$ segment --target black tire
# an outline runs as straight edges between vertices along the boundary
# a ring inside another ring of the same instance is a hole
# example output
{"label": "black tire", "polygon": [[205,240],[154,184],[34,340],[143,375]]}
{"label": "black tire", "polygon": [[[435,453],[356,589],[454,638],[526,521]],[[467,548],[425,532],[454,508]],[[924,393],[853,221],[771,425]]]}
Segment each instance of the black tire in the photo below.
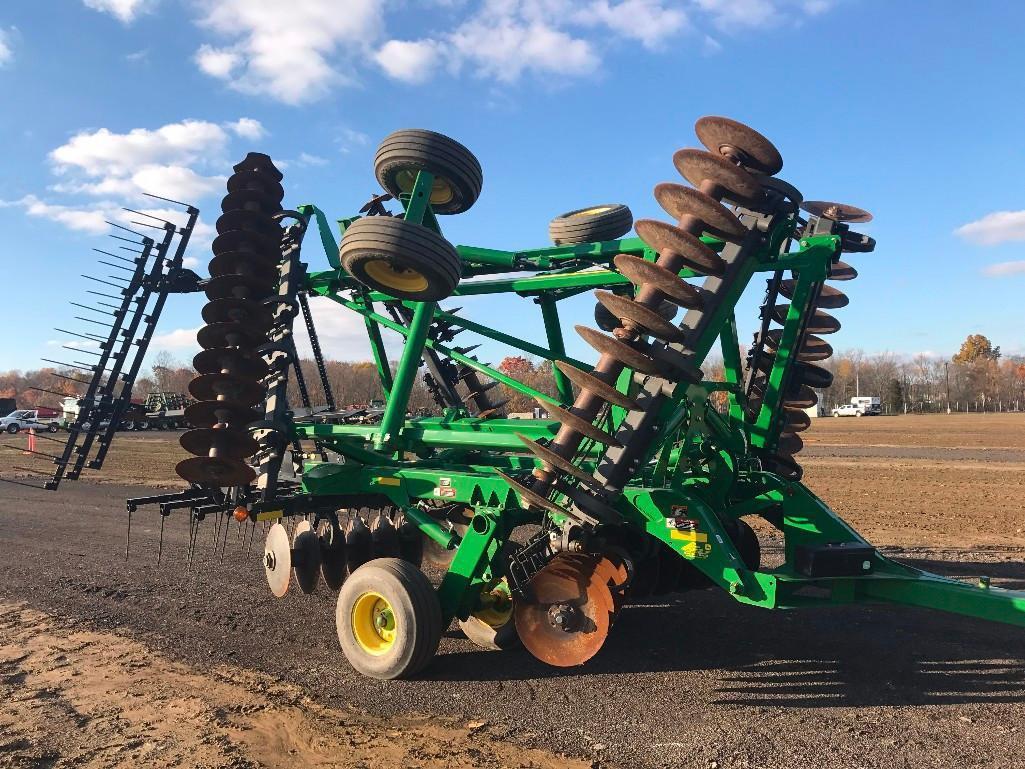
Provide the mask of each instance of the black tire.
{"label": "black tire", "polygon": [[419,171],[424,170],[434,174],[435,181],[431,196],[431,207],[435,214],[457,214],[468,210],[476,202],[482,189],[483,177],[480,163],[466,147],[451,138],[432,131],[419,129],[403,129],[390,134],[379,145],[374,162],[375,174],[382,187],[396,197],[411,190]]}
{"label": "black tire", "polygon": [[7,426],[6,431],[10,434],[17,434],[20,429],[20,425],[13,423]]}
{"label": "black tire", "polygon": [[55,423],[50,423],[47,428],[49,433],[54,433],[58,432],[59,426]]}
{"label": "black tire", "polygon": [[416,301],[437,301],[450,296],[458,284],[462,270],[462,262],[454,246],[432,230],[397,217],[374,216],[357,220],[346,229],[340,248],[341,266],[358,281],[372,289],[398,298]]}
{"label": "black tire", "polygon": [[557,245],[565,245],[615,240],[630,232],[633,225],[632,211],[624,204],[602,204],[567,212],[551,220],[549,227],[550,239]]}
{"label": "black tire", "polygon": [[[357,671],[369,677],[388,680],[413,676],[429,663],[437,651],[442,631],[442,616],[439,600],[428,578],[411,564],[396,558],[384,558],[370,561],[354,571],[342,586],[336,607],[336,628],[343,653]],[[359,631],[366,639],[367,627],[361,620],[367,610],[365,601],[377,600],[373,596],[384,599],[393,615],[392,640],[373,653],[356,638]]]}

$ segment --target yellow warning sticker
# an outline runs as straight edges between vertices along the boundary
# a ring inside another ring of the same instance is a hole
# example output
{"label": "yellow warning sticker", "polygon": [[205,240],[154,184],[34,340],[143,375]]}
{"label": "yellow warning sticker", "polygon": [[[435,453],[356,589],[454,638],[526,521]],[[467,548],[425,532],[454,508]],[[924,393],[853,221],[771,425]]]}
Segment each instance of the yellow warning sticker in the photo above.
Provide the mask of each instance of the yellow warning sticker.
{"label": "yellow warning sticker", "polygon": [[256,514],[256,521],[262,521],[277,520],[283,516],[283,511],[279,509],[280,510],[267,511]]}
{"label": "yellow warning sticker", "polygon": [[383,476],[381,477],[377,477],[373,479],[373,482],[379,485],[394,486],[401,486],[401,479],[396,477],[391,477]]}
{"label": "yellow warning sticker", "polygon": [[669,533],[671,539],[697,543],[708,543],[708,536],[706,533],[690,530],[671,529]]}

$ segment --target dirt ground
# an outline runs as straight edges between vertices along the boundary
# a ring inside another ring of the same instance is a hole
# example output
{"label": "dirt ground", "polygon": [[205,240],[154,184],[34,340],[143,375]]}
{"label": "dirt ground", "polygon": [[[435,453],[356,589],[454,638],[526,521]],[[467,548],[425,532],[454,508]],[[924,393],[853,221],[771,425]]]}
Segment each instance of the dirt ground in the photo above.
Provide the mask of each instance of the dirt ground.
{"label": "dirt ground", "polygon": [[[418,680],[384,683],[358,677],[341,657],[334,636],[332,594],[271,598],[242,530],[213,546],[211,528],[202,532],[201,555],[190,570],[183,563],[187,534],[180,521],[169,520],[160,566],[156,566],[158,519],[136,514],[131,560],[124,561],[124,499],[158,483],[175,486],[176,433],[121,434],[98,483],[69,483],[57,494],[0,483],[0,767],[242,767],[269,766],[552,767],[556,766],[737,768],[1020,766],[1025,750],[1025,648],[1021,629],[914,609],[858,606],[806,612],[766,612],[741,606],[717,590],[691,593],[625,609],[602,652],[584,668],[562,671],[546,667],[522,651],[485,653],[449,630],[437,658]],[[819,419],[806,434],[805,483],[888,555],[943,574],[969,578],[987,574],[997,585],[1025,589],[1025,415]],[[46,466],[21,452],[24,436],[2,437],[0,476],[27,479],[16,467]]]}

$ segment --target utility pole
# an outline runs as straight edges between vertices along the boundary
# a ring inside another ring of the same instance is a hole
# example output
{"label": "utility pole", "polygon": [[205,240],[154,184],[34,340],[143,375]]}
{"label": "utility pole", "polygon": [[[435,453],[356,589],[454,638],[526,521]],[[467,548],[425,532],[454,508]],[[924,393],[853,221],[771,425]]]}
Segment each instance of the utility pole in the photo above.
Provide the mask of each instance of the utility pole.
{"label": "utility pole", "polygon": [[949,401],[949,362],[945,360],[944,364],[945,376],[946,398],[946,411],[949,416],[951,412]]}
{"label": "utility pole", "polygon": [[860,381],[859,366],[857,362],[855,362],[856,391],[856,397],[860,396]]}

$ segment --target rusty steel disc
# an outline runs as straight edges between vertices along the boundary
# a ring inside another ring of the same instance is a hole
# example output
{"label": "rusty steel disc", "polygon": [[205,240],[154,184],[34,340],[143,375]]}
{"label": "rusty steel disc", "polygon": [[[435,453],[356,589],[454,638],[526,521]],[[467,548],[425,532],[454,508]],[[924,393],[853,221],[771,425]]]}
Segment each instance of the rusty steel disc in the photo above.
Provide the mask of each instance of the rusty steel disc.
{"label": "rusty steel disc", "polygon": [[218,372],[210,374],[202,374],[193,379],[189,385],[189,393],[198,400],[216,400],[220,397],[233,402],[251,406],[261,402],[264,398],[264,389],[257,380],[238,375]]}
{"label": "rusty steel disc", "polygon": [[740,202],[753,200],[760,197],[762,193],[761,185],[755,176],[721,156],[700,149],[683,149],[676,152],[673,157],[673,162],[679,173],[695,187],[700,188],[705,181],[710,181],[722,189],[730,199]]}
{"label": "rusty steel disc", "polygon": [[175,468],[177,474],[184,480],[204,486],[221,488],[248,485],[256,478],[256,473],[250,466],[240,460],[196,456],[180,461]]}
{"label": "rusty steel disc", "polygon": [[858,274],[855,268],[845,262],[837,261],[831,265],[829,275],[826,279],[836,281],[846,281],[855,279]]}
{"label": "rusty steel disc", "polygon": [[200,351],[193,359],[193,366],[199,374],[227,373],[250,379],[262,379],[270,373],[269,366],[263,358],[254,355],[250,355],[236,348],[226,347],[224,348],[213,348]]}
{"label": "rusty steel disc", "polygon": [[719,154],[732,161],[752,170],[772,176],[783,168],[783,160],[777,148],[763,135],[746,125],[726,117],[716,116],[704,116],[695,123],[695,131],[700,141],[710,152]]}
{"label": "rusty steel disc", "polygon": [[558,470],[569,475],[596,490],[604,488],[594,477],[558,454],[553,450],[534,441],[519,432],[513,434],[533,453],[539,458],[550,471]]}
{"label": "rusty steel disc", "polygon": [[775,474],[787,481],[800,481],[803,476],[803,468],[792,457],[786,456],[772,456],[763,458],[761,462],[763,469],[767,471]]}
{"label": "rusty steel disc", "polygon": [[258,190],[252,189],[246,189],[228,193],[221,201],[221,209],[224,213],[237,210],[256,211],[268,216],[275,214],[280,210],[280,202]]}
{"label": "rusty steel disc", "polygon": [[[836,333],[841,327],[839,322],[836,318],[821,310],[816,310],[807,322],[806,331],[812,334],[825,334]],[[784,324],[791,305],[787,304],[778,304],[773,308],[772,317],[777,323]]]}
{"label": "rusty steel disc", "polygon": [[[849,297],[837,288],[827,285],[823,285],[816,303],[816,307],[820,309],[838,309],[849,305]],[[797,281],[793,279],[788,279],[780,282],[779,289],[780,294],[789,299],[793,299],[793,294],[796,287]]]}
{"label": "rusty steel disc", "polygon": [[228,192],[236,192],[246,190],[256,190],[266,197],[280,204],[284,197],[284,191],[280,181],[259,170],[243,170],[228,177],[227,186]]}
{"label": "rusty steel disc", "polygon": [[621,445],[615,437],[585,419],[570,411],[538,398],[539,405],[548,411],[551,418],[604,445],[617,447]]}
{"label": "rusty steel disc", "polygon": [[605,552],[597,562],[595,568],[596,573],[603,579],[611,594],[613,603],[613,622],[626,601],[629,578],[629,570],[624,558],[613,552]]}
{"label": "rusty steel disc", "polygon": [[273,595],[279,598],[283,597],[288,591],[292,567],[291,548],[287,531],[281,523],[276,522],[269,529],[266,538],[263,564],[267,581]]}
{"label": "rusty steel disc", "polygon": [[660,375],[665,373],[665,367],[647,355],[615,337],[609,336],[586,326],[576,325],[575,330],[585,341],[602,355],[608,355],[626,366],[644,374],[653,375]]}
{"label": "rusty steel disc", "polygon": [[792,408],[784,408],[784,431],[796,433],[804,431],[810,428],[811,424],[811,419],[807,412],[802,409]]}
{"label": "rusty steel disc", "polygon": [[283,230],[279,224],[267,214],[252,210],[239,209],[225,212],[216,220],[216,231],[220,234],[234,230],[255,232],[272,241],[279,241],[283,235]]}
{"label": "rusty steel disc", "polygon": [[745,237],[747,230],[736,216],[718,201],[697,189],[674,183],[659,183],[654,189],[654,196],[661,207],[671,216],[678,220],[686,216],[694,216],[705,225],[705,232],[715,237],[738,244]]}
{"label": "rusty steel disc", "polygon": [[799,362],[795,365],[794,372],[795,377],[802,383],[814,389],[824,389],[829,387],[833,381],[833,374],[826,369],[810,363]]}
{"label": "rusty steel disc", "polygon": [[400,545],[397,531],[390,517],[381,512],[370,527],[375,558],[400,558]]}
{"label": "rusty steel disc", "polygon": [[321,568],[321,551],[320,540],[309,521],[304,519],[297,524],[293,533],[292,552],[292,564],[296,582],[302,592],[308,594],[314,593],[319,583]]}
{"label": "rusty steel disc", "polygon": [[259,232],[243,230],[229,230],[216,236],[213,241],[211,248],[213,253],[217,256],[232,252],[239,252],[247,255],[252,259],[271,264],[277,264],[281,257],[279,244],[269,237]]}
{"label": "rusty steel disc", "polygon": [[514,619],[517,631],[525,648],[539,660],[558,667],[569,667],[583,664],[599,651],[606,640],[610,626],[613,603],[612,596],[601,574],[596,571],[593,558],[570,559],[560,555],[534,575],[528,587],[529,598],[519,598],[514,600]]}
{"label": "rusty steel disc", "polygon": [[255,278],[236,273],[221,274],[205,282],[204,291],[209,300],[228,298],[247,298],[258,301],[269,295],[273,287],[277,282],[277,272],[275,271],[271,281],[260,281]]}
{"label": "rusty steel disc", "polygon": [[604,381],[594,374],[583,371],[564,361],[555,361],[554,366],[560,371],[572,382],[582,389],[587,391],[612,404],[628,410],[634,410],[639,408],[638,404],[630,397],[622,393],[613,386]]}
{"label": "rusty steel disc", "polygon": [[800,387],[789,390],[784,399],[784,406],[792,408],[810,408],[814,406],[818,403],[818,397],[812,388],[806,385],[801,385]]}
{"label": "rusty steel disc", "polygon": [[236,174],[241,172],[254,171],[258,172],[279,182],[283,179],[283,175],[277,168],[268,154],[257,152],[248,152],[245,158],[237,164],[233,166],[233,170]]}
{"label": "rusty steel disc", "polygon": [[266,332],[274,322],[271,312],[267,306],[257,301],[247,298],[238,298],[232,297],[212,300],[203,307],[201,313],[203,319],[206,323],[233,322],[243,323],[262,332]]}
{"label": "rusty steel disc", "polygon": [[255,454],[259,449],[259,444],[244,430],[233,427],[201,427],[187,431],[180,436],[179,442],[183,449],[192,454],[203,457],[207,457],[211,450],[216,450],[218,457],[237,460],[242,460]]}
{"label": "rusty steel disc", "polygon": [[345,532],[346,568],[347,574],[351,575],[354,571],[374,557],[372,535],[362,516],[354,513],[347,526]]}
{"label": "rusty steel disc", "polygon": [[845,222],[866,223],[873,220],[872,214],[860,208],[851,205],[826,201],[804,201],[801,205],[802,209],[812,215],[838,222]]}
{"label": "rusty steel disc", "polygon": [[725,270],[725,262],[715,251],[694,235],[668,223],[650,219],[637,220],[634,227],[638,236],[650,247],[660,254],[671,252],[678,255],[685,266],[699,274],[708,275],[722,275]]}
{"label": "rusty steel disc", "polygon": [[[256,287],[256,293],[251,293],[250,298],[258,298],[267,296],[280,280],[279,268],[276,263],[254,259],[251,253],[232,251],[212,257],[208,265],[208,271],[213,278],[221,278],[223,285],[232,286],[227,279],[234,278],[235,288],[244,286],[247,290]],[[229,295],[240,295],[237,291]]]}
{"label": "rusty steel disc", "polygon": [[210,400],[190,404],[184,411],[185,420],[191,425],[198,427],[206,427],[220,423],[227,423],[235,427],[244,427],[249,423],[258,420],[261,416],[250,407],[243,404],[226,400]]}
{"label": "rusty steel disc", "polygon": [[267,338],[265,334],[249,328],[243,324],[230,322],[208,324],[200,328],[197,334],[197,340],[204,349],[220,348],[235,346],[243,348],[253,349],[267,342]]}
{"label": "rusty steel disc", "polygon": [[603,290],[596,290],[594,293],[599,302],[611,313],[621,321],[631,325],[664,341],[671,342],[681,341],[686,337],[681,329],[665,319],[660,312],[651,309],[639,303],[628,297],[622,296]]}
{"label": "rusty steel disc", "polygon": [[344,533],[338,524],[331,520],[324,519],[319,522],[317,532],[321,557],[320,571],[324,582],[331,591],[338,591],[343,584],[346,574],[346,554]]}
{"label": "rusty steel disc", "polygon": [[627,254],[619,254],[613,259],[616,269],[638,287],[653,286],[663,293],[669,300],[686,309],[701,309],[705,305],[699,290],[669,270],[645,259]]}
{"label": "rusty steel disc", "polygon": [[546,497],[539,494],[533,491],[499,470],[495,470],[496,474],[506,482],[518,497],[524,509],[532,507],[546,510],[560,514],[568,514],[568,511]]}
{"label": "rusty steel disc", "polygon": [[798,453],[804,448],[804,443],[800,436],[795,433],[785,433],[780,436],[777,445],[777,452],[782,455],[793,455]]}

